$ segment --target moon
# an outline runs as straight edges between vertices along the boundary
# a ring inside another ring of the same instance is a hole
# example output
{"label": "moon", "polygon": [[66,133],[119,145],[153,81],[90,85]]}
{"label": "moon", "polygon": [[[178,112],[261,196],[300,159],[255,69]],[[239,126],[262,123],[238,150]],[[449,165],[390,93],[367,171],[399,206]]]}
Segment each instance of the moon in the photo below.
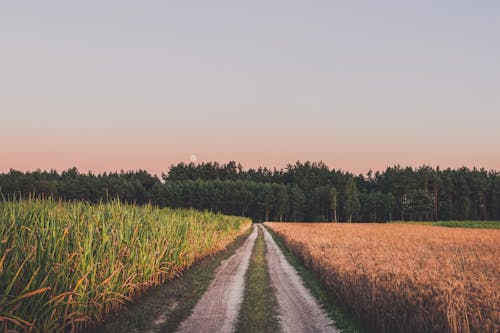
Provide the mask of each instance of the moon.
{"label": "moon", "polygon": [[193,154],[190,156],[190,161],[194,163],[195,162],[197,161],[197,156]]}

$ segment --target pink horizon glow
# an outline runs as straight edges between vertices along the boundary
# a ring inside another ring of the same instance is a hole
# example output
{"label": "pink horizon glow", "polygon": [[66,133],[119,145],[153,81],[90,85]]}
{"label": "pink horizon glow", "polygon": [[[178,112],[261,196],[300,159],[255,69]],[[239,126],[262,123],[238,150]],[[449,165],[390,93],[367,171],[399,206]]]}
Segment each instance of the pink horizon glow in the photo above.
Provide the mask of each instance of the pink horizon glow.
{"label": "pink horizon glow", "polygon": [[185,162],[195,153],[200,161],[241,162],[246,169],[261,166],[281,168],[297,161],[322,161],[331,168],[363,174],[395,165],[418,167],[424,165],[457,168],[464,166],[500,170],[500,33],[500,1],[412,2],[374,1],[356,2],[319,2],[314,5],[304,1],[274,2],[264,1],[228,2],[216,7],[210,2],[111,2],[101,6],[91,6],[84,2],[59,2],[52,7],[38,1],[7,2],[0,4],[0,31],[9,32],[0,35],[0,171],[50,169],[63,170],[75,166],[82,172],[96,172],[144,169],[155,174],[167,172],[170,165]]}
{"label": "pink horizon glow", "polygon": [[[182,163],[190,163],[190,153],[175,153],[168,156],[162,157],[146,152],[135,152],[134,154],[101,152],[92,151],[86,153],[76,152],[79,156],[52,154],[42,154],[45,156],[39,156],[35,153],[8,160],[4,159],[0,160],[0,172],[7,172],[11,169],[23,171],[33,171],[39,169],[48,171],[54,169],[59,172],[75,166],[81,172],[89,172],[98,173],[119,171],[144,170],[159,176],[163,173],[166,173],[172,164]],[[428,165],[434,168],[438,166],[442,169],[448,168],[473,167],[499,171],[498,162],[493,155],[487,156],[482,156],[482,164],[478,164],[476,158],[472,157],[465,159],[458,157],[439,158],[435,156],[429,159],[413,157],[409,154],[401,155],[400,159],[390,158],[377,160],[376,163],[370,163],[369,157],[364,156],[347,158],[348,156],[336,158],[321,157],[320,154],[311,154],[302,158],[296,158],[291,155],[285,156],[286,159],[280,160],[266,154],[252,158],[249,154],[240,153],[233,156],[224,153],[202,154],[192,151],[197,157],[196,163],[211,162],[226,163],[233,160],[242,164],[244,169],[264,167],[281,169],[298,161],[324,162],[330,169],[346,171],[358,174],[366,174],[369,170],[376,171],[383,171],[387,167],[396,165],[416,167]]]}

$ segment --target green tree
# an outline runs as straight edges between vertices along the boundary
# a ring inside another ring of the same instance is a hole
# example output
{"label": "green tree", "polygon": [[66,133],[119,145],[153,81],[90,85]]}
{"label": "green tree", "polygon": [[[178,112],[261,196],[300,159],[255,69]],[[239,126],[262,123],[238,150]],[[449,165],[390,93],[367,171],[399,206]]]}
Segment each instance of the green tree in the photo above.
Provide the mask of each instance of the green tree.
{"label": "green tree", "polygon": [[359,193],[353,178],[349,177],[347,181],[344,193],[345,197],[345,208],[348,218],[348,222],[352,224],[352,217],[358,213],[360,208]]}
{"label": "green tree", "polygon": [[378,214],[379,210],[384,206],[385,196],[380,192],[376,191],[372,191],[367,197],[369,213],[368,215],[369,219],[367,220],[372,221],[378,221],[380,214]]}
{"label": "green tree", "polygon": [[[460,218],[463,219],[468,219],[470,214],[471,205],[471,201],[470,197],[471,197],[469,184],[468,183],[464,175],[462,174],[459,179],[459,204],[462,209],[461,210]],[[461,173],[465,173],[463,169],[460,169]]]}
{"label": "green tree", "polygon": [[279,184],[273,184],[273,192],[275,199],[277,213],[279,214],[279,220],[283,222],[283,215],[285,212],[287,206],[288,200],[288,195],[287,190],[285,185]]}
{"label": "green tree", "polygon": [[301,218],[303,213],[303,212],[306,201],[305,195],[298,185],[291,185],[293,186],[288,186],[288,193],[290,208],[291,213],[293,221],[296,222],[300,216]]}
{"label": "green tree", "polygon": [[332,211],[333,219],[334,222],[338,222],[337,215],[338,196],[337,190],[334,186],[331,190],[331,207],[330,207]]}
{"label": "green tree", "polygon": [[390,191],[386,196],[386,207],[389,218],[389,221],[392,221],[392,213],[394,210],[396,204],[396,200],[394,196]]}
{"label": "green tree", "polygon": [[430,195],[426,191],[422,190],[415,190],[410,193],[409,198],[409,207],[412,219],[420,220],[428,220],[429,215],[431,214],[433,205],[433,201]]}
{"label": "green tree", "polygon": [[270,212],[273,207],[275,200],[273,193],[272,188],[270,184],[265,184],[263,187],[261,195],[261,199],[262,199],[261,203],[263,208],[264,208],[265,214],[265,221],[269,221],[269,218]]}

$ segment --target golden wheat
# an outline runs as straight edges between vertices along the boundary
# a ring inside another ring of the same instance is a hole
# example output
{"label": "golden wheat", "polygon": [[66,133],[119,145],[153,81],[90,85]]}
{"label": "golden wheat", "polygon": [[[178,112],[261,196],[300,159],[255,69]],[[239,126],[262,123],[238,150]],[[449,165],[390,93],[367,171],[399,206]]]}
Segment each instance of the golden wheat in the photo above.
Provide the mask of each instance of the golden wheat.
{"label": "golden wheat", "polygon": [[413,332],[440,333],[499,332],[500,325],[500,230],[460,229],[418,225],[342,224],[267,223],[285,242],[288,247],[319,275],[324,284],[340,302],[348,306],[353,313],[378,332]]}

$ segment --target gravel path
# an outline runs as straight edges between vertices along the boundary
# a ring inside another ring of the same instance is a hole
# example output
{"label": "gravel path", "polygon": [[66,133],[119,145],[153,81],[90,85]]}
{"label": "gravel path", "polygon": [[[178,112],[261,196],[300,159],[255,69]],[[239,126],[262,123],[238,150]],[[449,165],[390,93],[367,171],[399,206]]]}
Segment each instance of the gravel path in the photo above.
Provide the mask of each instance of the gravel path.
{"label": "gravel path", "polygon": [[326,315],[317,302],[310,293],[304,286],[301,279],[293,267],[290,265],[266,228],[263,228],[267,247],[266,258],[272,284],[276,291],[276,295],[279,307],[279,314],[281,327],[283,333],[288,333],[338,332],[334,327],[332,322]]}
{"label": "gravel path", "polygon": [[235,254],[221,264],[217,270],[215,277],[208,289],[203,295],[194,308],[192,313],[180,326],[177,332],[182,333],[198,333],[202,332],[207,333],[227,333],[234,332],[237,322],[240,308],[244,293],[245,277],[248,268],[251,255],[257,235],[257,228],[255,225],[253,231],[242,247],[237,250]]}

